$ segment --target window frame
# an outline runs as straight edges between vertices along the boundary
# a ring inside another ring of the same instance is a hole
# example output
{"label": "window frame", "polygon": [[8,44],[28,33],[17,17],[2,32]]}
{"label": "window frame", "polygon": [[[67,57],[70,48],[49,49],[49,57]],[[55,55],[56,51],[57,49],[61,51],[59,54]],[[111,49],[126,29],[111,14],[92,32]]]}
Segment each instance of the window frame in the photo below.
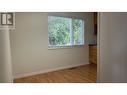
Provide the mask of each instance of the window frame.
{"label": "window frame", "polygon": [[[49,29],[48,32],[48,49],[60,49],[64,48],[67,49],[65,48],[69,49],[67,48],[81,47],[85,45],[85,38],[84,40],[85,36],[85,23],[84,19],[77,17],[64,16],[54,15],[48,15],[48,17],[49,19],[49,16],[56,17],[66,18],[70,18],[71,22],[71,27],[70,31],[72,34],[73,35],[70,34],[70,45],[50,45],[49,40]],[[73,28],[72,30],[72,19],[78,19],[82,21],[82,33],[81,31],[82,35],[82,44],[74,44],[74,35],[73,37],[74,33],[73,31],[72,33]],[[71,43],[71,41],[72,41],[72,42]],[[72,43],[73,43],[73,44],[72,45]]]}

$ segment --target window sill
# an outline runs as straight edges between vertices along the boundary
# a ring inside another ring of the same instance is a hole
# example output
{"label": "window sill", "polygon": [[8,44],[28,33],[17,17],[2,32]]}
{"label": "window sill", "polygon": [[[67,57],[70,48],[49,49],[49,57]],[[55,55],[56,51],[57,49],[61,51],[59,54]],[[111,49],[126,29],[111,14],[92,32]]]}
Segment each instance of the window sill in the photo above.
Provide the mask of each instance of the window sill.
{"label": "window sill", "polygon": [[49,45],[48,50],[50,50],[63,49],[69,49],[82,47],[85,45],[74,45],[72,46],[50,46]]}

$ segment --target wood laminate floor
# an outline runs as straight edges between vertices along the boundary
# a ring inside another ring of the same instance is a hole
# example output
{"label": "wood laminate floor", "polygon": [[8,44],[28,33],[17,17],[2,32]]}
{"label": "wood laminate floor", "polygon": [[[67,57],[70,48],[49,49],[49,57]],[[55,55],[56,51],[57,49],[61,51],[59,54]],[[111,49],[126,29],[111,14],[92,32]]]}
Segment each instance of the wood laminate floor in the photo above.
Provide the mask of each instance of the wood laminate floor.
{"label": "wood laminate floor", "polygon": [[97,72],[97,68],[96,64],[88,64],[90,65],[86,65],[73,68],[61,70],[47,73],[43,74],[40,74],[26,77],[17,79],[14,80],[14,83],[95,83],[96,81]]}

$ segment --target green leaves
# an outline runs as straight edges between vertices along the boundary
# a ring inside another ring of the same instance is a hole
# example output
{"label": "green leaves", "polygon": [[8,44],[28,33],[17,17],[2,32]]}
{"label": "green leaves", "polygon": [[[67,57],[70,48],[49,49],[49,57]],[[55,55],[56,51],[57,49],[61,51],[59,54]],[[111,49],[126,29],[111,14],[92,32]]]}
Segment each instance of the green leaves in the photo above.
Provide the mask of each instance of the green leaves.
{"label": "green leaves", "polygon": [[[72,43],[71,42],[76,45],[84,43],[83,42],[83,34],[82,36],[83,28],[82,30],[83,26],[82,20],[78,19],[67,18],[63,17],[49,16],[48,17],[48,30],[49,34],[48,32],[49,40],[49,45],[54,46],[59,46],[68,45],[72,45]],[[70,41],[71,40],[72,40],[74,41]]]}
{"label": "green leaves", "polygon": [[69,19],[68,18],[54,17],[50,16],[48,19],[48,23],[49,35],[49,44],[52,45],[66,45],[70,43],[70,34],[69,23]]}
{"label": "green leaves", "polygon": [[80,44],[82,39],[83,39],[82,36],[83,38],[82,33],[83,35],[82,30],[82,20],[77,19],[73,19],[72,21],[72,25],[74,34],[74,44]]}

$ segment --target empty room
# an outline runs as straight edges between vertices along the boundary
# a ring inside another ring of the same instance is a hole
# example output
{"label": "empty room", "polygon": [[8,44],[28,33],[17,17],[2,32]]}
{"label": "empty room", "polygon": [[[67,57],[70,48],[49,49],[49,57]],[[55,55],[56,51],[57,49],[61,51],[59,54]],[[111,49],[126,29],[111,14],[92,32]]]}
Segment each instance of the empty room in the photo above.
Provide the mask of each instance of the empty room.
{"label": "empty room", "polygon": [[[97,74],[97,13],[87,12],[23,12],[16,12],[14,13],[1,13],[1,26],[4,24],[9,26],[10,29],[3,29],[0,36],[1,36],[1,40],[5,32],[7,33],[8,31],[8,37],[9,35],[8,41],[9,45],[6,53],[8,53],[8,60],[10,63],[10,67],[6,68],[9,72],[4,75],[2,75],[4,79],[1,79],[1,82],[7,81],[9,82],[10,81],[16,83],[94,83],[96,82]],[[4,18],[9,18],[9,21],[5,21],[3,20],[8,20]],[[10,20],[10,19],[12,15],[12,20]],[[1,51],[3,51],[2,48]],[[4,27],[7,28],[9,27]],[[8,78],[11,77],[10,79]]]}
{"label": "empty room", "polygon": [[3,95],[11,95],[9,94],[17,95],[20,93],[22,95],[63,95],[116,95],[127,95],[127,29],[127,0],[76,0],[27,0],[1,0],[0,7],[0,94]]}
{"label": "empty room", "polygon": [[10,12],[7,13],[3,12],[0,15],[0,82],[3,83],[112,83],[127,82],[127,78],[126,73],[127,72],[126,65],[127,60],[126,55],[127,57],[126,46],[127,46],[126,39],[127,22],[126,20],[127,16],[127,12],[101,12],[97,13],[93,12],[14,12],[16,13]]}

